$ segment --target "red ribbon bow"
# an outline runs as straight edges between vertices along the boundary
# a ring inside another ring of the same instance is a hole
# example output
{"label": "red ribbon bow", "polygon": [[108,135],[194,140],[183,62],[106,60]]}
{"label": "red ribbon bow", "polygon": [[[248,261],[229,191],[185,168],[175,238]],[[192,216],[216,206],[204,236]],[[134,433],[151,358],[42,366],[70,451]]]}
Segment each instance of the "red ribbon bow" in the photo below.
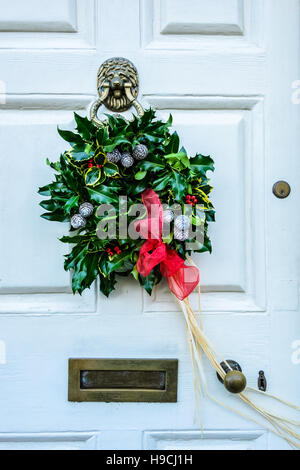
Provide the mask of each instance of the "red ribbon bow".
{"label": "red ribbon bow", "polygon": [[142,193],[142,201],[148,212],[148,217],[141,221],[136,222],[135,226],[136,230],[141,236],[147,240],[141,249],[137,267],[138,272],[144,277],[148,276],[154,267],[160,264],[160,270],[162,274],[167,280],[170,289],[179,300],[183,300],[190,295],[192,291],[196,288],[199,282],[199,272],[197,268],[193,266],[186,266],[184,261],[175,251],[170,249],[162,242],[163,224],[163,209],[158,195],[152,189],[148,189]]}

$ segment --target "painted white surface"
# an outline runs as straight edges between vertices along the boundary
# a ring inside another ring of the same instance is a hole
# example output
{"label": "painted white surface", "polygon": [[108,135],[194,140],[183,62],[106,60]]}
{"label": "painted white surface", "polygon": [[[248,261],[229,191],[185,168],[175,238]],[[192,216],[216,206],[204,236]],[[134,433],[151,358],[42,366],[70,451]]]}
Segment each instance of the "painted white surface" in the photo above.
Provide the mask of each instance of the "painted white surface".
{"label": "painted white surface", "polygon": [[[72,127],[72,110],[85,114],[96,92],[96,75],[99,65],[108,57],[122,55],[132,60],[140,71],[142,102],[154,106],[163,117],[172,112],[183,143],[189,150],[212,154],[218,166],[212,181],[216,188],[213,197],[217,210],[217,223],[210,229],[215,248],[213,255],[196,257],[201,272],[205,328],[225,357],[240,361],[251,386],[256,387],[259,369],[265,370],[270,391],[298,402],[299,377],[298,344],[300,339],[298,238],[299,106],[293,103],[294,84],[299,78],[299,1],[268,0],[234,1],[190,0],[183,12],[180,0],[154,0],[80,0],[70,2],[53,2],[45,7],[34,8],[35,2],[3,2],[0,24],[0,77],[8,94],[1,102],[0,133],[1,137],[0,322],[0,448],[157,449],[209,448],[218,449],[286,449],[284,443],[257,426],[205,400],[201,407],[205,433],[202,441],[194,416],[193,383],[183,319],[163,286],[152,300],[131,280],[123,280],[109,301],[98,294],[96,287],[82,297],[71,295],[69,279],[62,270],[64,248],[57,240],[64,232],[65,226],[48,223],[39,218],[37,187],[49,181],[50,173],[45,166],[45,158],[56,159],[64,144],[56,133],[56,124]],[[179,400],[177,404],[76,404],[67,402],[67,365],[69,357],[179,358]],[[238,407],[235,398],[224,393],[207,361],[208,389],[219,399]],[[291,196],[282,202],[274,198],[271,189],[277,179],[286,179],[292,186]]]}
{"label": "painted white surface", "polygon": [[199,0],[196,2],[193,0],[189,0],[182,2],[179,0],[160,0],[155,2],[155,7],[160,8],[161,18],[161,33],[167,34],[242,34],[243,30],[244,14],[244,0],[212,0],[208,2],[205,0]]}
{"label": "painted white surface", "polygon": [[72,32],[76,31],[76,0],[52,0],[51,3],[46,3],[42,9],[39,0],[30,0],[26,2],[26,9],[22,0],[13,0],[9,2],[1,0],[0,5],[1,12],[0,31],[15,32]]}
{"label": "painted white surface", "polygon": [[266,433],[253,430],[255,431],[209,431],[202,433],[199,431],[187,431],[181,432],[175,431],[163,432],[146,432],[144,435],[144,448],[154,450],[158,449],[169,450],[209,450],[211,451],[222,450],[230,451],[239,450],[247,451],[252,450],[264,450],[267,444]]}
{"label": "painted white surface", "polygon": [[95,26],[94,22],[97,0],[53,0],[42,5],[38,0],[27,0],[25,4],[23,0],[13,0],[9,2],[1,0],[0,5],[1,16],[0,17],[0,40],[2,48],[15,49],[52,49],[54,48],[59,50],[67,48],[74,49],[93,49],[95,46]]}

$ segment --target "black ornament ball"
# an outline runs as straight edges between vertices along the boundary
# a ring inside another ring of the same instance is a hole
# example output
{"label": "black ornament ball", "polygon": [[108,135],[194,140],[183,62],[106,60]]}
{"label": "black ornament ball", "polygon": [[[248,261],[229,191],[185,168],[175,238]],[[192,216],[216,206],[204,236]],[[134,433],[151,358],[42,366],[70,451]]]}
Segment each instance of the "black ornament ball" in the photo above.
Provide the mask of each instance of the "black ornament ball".
{"label": "black ornament ball", "polygon": [[136,146],[133,151],[133,156],[135,160],[143,160],[147,157],[149,153],[148,149],[145,145],[141,144],[140,144]]}

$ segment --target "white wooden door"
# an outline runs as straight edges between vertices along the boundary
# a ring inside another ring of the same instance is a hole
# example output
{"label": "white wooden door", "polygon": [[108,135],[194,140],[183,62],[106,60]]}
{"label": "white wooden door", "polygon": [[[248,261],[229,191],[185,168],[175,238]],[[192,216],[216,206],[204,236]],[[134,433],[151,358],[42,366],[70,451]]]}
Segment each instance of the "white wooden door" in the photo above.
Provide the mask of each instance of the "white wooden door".
{"label": "white wooden door", "polygon": [[[72,295],[69,276],[63,271],[64,246],[57,240],[68,228],[41,220],[37,187],[48,183],[50,175],[44,158],[55,159],[65,146],[56,132],[56,126],[73,127],[72,111],[86,114],[96,92],[96,72],[101,63],[111,56],[124,56],[133,61],[139,70],[143,104],[154,106],[162,117],[173,114],[175,125],[187,150],[211,154],[216,162],[213,199],[217,210],[217,222],[211,229],[214,253],[196,258],[201,272],[205,329],[224,357],[237,360],[242,366],[250,385],[256,387],[259,369],[265,371],[270,391],[293,401],[298,399],[300,358],[299,263],[298,231],[299,227],[299,98],[300,62],[299,39],[299,0],[53,0],[49,3],[35,0],[0,0],[0,73],[1,87],[0,140],[1,144],[0,375],[0,448],[77,449],[285,449],[287,445],[263,429],[205,400],[201,405],[204,427],[204,441],[195,418],[193,382],[183,317],[165,289],[159,289],[151,299],[132,281],[123,281],[115,294],[108,300],[99,295],[97,287],[81,297]],[[177,404],[70,404],[67,399],[68,361],[70,357],[121,358],[179,358],[179,392]],[[211,393],[223,401],[233,400],[223,390],[209,365],[205,364]],[[272,195],[272,184],[282,179],[291,183],[291,196],[283,201]]]}

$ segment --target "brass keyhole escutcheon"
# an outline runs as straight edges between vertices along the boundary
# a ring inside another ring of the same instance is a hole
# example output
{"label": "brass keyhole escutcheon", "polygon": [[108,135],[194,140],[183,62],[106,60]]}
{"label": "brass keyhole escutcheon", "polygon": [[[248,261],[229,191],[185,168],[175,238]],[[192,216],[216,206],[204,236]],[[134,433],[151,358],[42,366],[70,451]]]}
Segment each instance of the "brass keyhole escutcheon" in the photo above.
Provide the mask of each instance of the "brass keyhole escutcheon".
{"label": "brass keyhole escutcheon", "polygon": [[288,197],[289,196],[291,192],[291,188],[289,184],[287,182],[283,181],[279,181],[273,185],[273,193],[276,197],[280,199],[284,199]]}

